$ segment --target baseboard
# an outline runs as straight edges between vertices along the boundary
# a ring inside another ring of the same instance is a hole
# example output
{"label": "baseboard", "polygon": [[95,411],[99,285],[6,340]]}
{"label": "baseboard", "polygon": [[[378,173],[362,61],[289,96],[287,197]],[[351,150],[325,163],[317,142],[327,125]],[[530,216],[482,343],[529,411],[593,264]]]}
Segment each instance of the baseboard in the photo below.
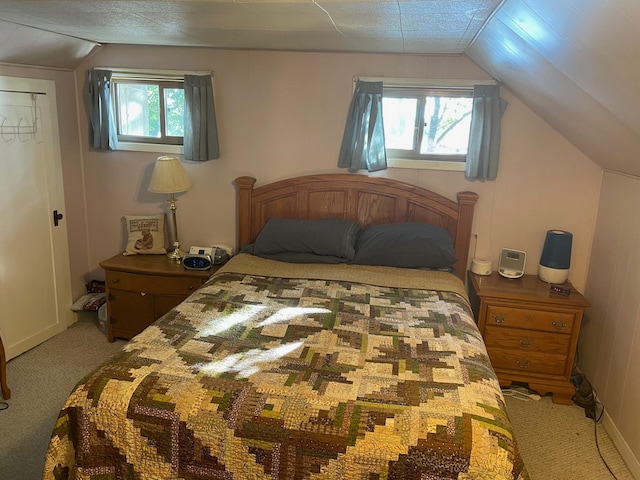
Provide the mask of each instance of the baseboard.
{"label": "baseboard", "polygon": [[604,414],[601,421],[603,426],[611,438],[615,446],[622,457],[633,476],[637,479],[640,479],[640,462],[639,462],[613,422],[605,409]]}
{"label": "baseboard", "polygon": [[[601,420],[602,424],[628,468],[635,479],[640,479],[640,462],[631,449],[612,420],[605,407]],[[596,392],[594,392],[596,400],[600,405],[604,405],[598,397]],[[582,375],[583,374],[578,367],[574,367],[574,371]]]}
{"label": "baseboard", "polygon": [[12,344],[6,344],[7,337],[6,336],[4,345],[7,361],[12,359],[38,345],[65,330],[67,327],[65,323],[61,321],[61,322],[50,325],[43,329],[32,334],[25,338],[23,338]]}

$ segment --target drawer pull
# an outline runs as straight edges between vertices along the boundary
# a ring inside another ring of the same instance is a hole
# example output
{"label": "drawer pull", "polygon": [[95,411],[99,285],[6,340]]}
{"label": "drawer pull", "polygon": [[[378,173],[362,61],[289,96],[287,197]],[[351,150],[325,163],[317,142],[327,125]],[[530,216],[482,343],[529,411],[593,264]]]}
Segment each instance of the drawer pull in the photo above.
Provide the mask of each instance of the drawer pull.
{"label": "drawer pull", "polygon": [[566,322],[563,322],[553,321],[552,324],[555,328],[559,330],[563,330],[567,325]]}
{"label": "drawer pull", "polygon": [[120,282],[120,279],[118,278],[114,278],[112,281],[112,283],[116,284]]}
{"label": "drawer pull", "polygon": [[535,315],[531,314],[526,314],[525,317],[526,321],[531,322],[533,322],[535,319]]}
{"label": "drawer pull", "polygon": [[522,347],[524,348],[528,348],[532,346],[534,342],[535,341],[531,338],[521,338],[519,342]]}
{"label": "drawer pull", "polygon": [[493,319],[494,319],[496,323],[504,323],[506,319],[506,315],[501,313],[495,313],[497,314],[493,314]]}
{"label": "drawer pull", "polygon": [[191,285],[187,285],[189,286],[187,287],[189,291],[193,290],[194,288],[194,286],[190,284]]}
{"label": "drawer pull", "polygon": [[529,360],[521,360],[519,359],[515,361],[519,367],[525,369],[523,368],[528,368],[529,364],[530,364]]}
{"label": "drawer pull", "polygon": [[146,296],[147,293],[145,292],[140,292],[141,297],[142,296]]}

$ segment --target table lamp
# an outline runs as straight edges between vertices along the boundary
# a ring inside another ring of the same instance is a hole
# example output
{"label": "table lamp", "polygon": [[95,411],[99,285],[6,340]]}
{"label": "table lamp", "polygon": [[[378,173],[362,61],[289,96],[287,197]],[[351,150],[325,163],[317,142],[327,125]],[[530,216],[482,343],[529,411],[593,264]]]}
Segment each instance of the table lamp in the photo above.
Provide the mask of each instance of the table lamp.
{"label": "table lamp", "polygon": [[160,156],[156,160],[151,179],[148,189],[150,192],[170,194],[169,202],[173,220],[175,241],[174,242],[174,250],[167,255],[173,261],[179,261],[184,256],[185,252],[181,251],[180,247],[176,217],[176,203],[175,194],[187,191],[191,188],[192,184],[183,166],[178,158],[167,156]]}

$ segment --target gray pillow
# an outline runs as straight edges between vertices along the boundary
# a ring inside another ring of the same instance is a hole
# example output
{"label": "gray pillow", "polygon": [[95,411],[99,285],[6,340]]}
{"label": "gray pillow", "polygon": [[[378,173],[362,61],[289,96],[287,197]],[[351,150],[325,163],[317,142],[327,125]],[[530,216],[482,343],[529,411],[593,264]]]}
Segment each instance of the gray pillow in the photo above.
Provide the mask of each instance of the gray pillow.
{"label": "gray pillow", "polygon": [[355,255],[355,244],[357,236],[361,229],[357,223],[350,220],[337,218],[315,220],[303,219],[269,218],[252,247],[252,252],[256,255],[268,255],[284,253],[303,253],[324,256],[337,257],[348,261],[353,259]]}
{"label": "gray pillow", "polygon": [[414,222],[404,223],[375,225],[362,230],[357,241],[355,258],[351,263],[357,264],[390,266],[410,268],[451,269],[457,260],[452,239],[448,231],[435,225]]}
{"label": "gray pillow", "polygon": [[347,261],[344,257],[340,257],[324,255],[317,255],[312,253],[300,252],[283,252],[267,254],[268,253],[256,253],[251,250],[251,246],[247,246],[249,249],[242,249],[242,253],[251,253],[257,256],[268,259],[291,263],[302,263],[325,264],[333,264],[346,263]]}

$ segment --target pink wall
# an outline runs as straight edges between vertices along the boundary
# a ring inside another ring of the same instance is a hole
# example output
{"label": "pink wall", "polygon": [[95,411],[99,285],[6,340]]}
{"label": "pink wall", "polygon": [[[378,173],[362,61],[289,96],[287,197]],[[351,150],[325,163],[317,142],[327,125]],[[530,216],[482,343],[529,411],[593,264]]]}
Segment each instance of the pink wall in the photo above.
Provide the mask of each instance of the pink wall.
{"label": "pink wall", "polygon": [[597,391],[599,400],[606,406],[604,424],[636,478],[640,478],[640,418],[637,413],[637,407],[640,401],[640,298],[640,217],[637,212],[640,201],[640,178],[606,171],[603,183],[591,257],[586,294],[593,306],[586,312],[579,345],[580,367]]}
{"label": "pink wall", "polygon": [[[487,79],[488,75],[466,57],[275,52],[116,46],[107,46],[76,70],[76,79],[82,84],[87,69],[94,67],[202,70],[213,70],[221,151],[221,159],[185,166],[195,185],[178,200],[178,220],[182,245],[222,243],[235,244],[235,211],[233,179],[240,175],[254,175],[260,183],[301,174],[337,171],[336,164],[354,76]],[[496,182],[467,182],[461,172],[391,169],[380,174],[432,189],[451,198],[460,190],[473,190],[480,194],[474,230],[478,235],[477,256],[497,259],[502,247],[517,248],[528,252],[527,273],[535,273],[546,229],[561,228],[574,232],[574,249],[571,279],[578,288],[584,288],[592,234],[602,171],[503,88],[503,96],[510,102],[503,119],[502,165]],[[82,115],[80,124],[88,217],[88,240],[89,262],[93,275],[100,276],[99,261],[124,249],[122,215],[167,211],[163,198],[146,191],[152,165],[158,154],[127,152],[100,153],[90,150],[85,142],[86,118]]]}
{"label": "pink wall", "polygon": [[[44,69],[0,66],[0,75],[50,79],[56,81],[74,299],[82,294],[87,277],[101,278],[100,260],[124,250],[123,214],[166,212],[165,200],[146,191],[153,163],[158,154],[127,152],[99,153],[88,149],[86,120],[81,91],[87,69],[95,66],[213,71],[222,156],[219,160],[185,166],[195,186],[179,198],[178,215],[182,244],[235,243],[235,205],[233,179],[240,175],[253,175],[261,183],[306,173],[334,172],[354,76],[378,76],[485,79],[489,76],[466,57],[395,55],[297,53],[111,46],[105,47],[75,71],[76,89],[72,72]],[[594,305],[587,311],[580,346],[581,365],[605,402],[612,433],[631,466],[640,452],[640,431],[635,410],[639,398],[638,375],[638,271],[637,236],[640,229],[631,200],[637,200],[640,190],[638,179],[606,173],[600,200],[602,170],[504,88],[503,97],[510,102],[503,118],[503,135],[500,172],[496,182],[467,182],[461,172],[390,169],[379,174],[432,189],[453,199],[458,190],[471,190],[480,193],[473,230],[477,236],[477,256],[497,259],[503,246],[528,252],[527,273],[535,273],[546,229],[561,228],[574,232],[574,245],[570,279]]]}

